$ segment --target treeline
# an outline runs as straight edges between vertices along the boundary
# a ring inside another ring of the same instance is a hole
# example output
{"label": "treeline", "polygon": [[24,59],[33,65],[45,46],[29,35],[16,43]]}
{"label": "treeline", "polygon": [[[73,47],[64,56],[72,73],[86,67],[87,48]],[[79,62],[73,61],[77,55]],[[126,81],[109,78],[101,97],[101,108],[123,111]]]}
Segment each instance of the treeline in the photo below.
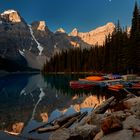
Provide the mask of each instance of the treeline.
{"label": "treeline", "polygon": [[89,49],[81,49],[79,48],[62,51],[62,52],[53,56],[50,60],[51,61],[47,61],[43,68],[43,72],[94,72],[115,73],[140,73],[140,10],[138,6],[136,2],[133,14],[131,30],[129,32],[126,26],[125,30],[121,28],[119,21],[118,22],[115,28],[113,33],[106,36],[106,38],[103,46],[99,46],[97,45]]}

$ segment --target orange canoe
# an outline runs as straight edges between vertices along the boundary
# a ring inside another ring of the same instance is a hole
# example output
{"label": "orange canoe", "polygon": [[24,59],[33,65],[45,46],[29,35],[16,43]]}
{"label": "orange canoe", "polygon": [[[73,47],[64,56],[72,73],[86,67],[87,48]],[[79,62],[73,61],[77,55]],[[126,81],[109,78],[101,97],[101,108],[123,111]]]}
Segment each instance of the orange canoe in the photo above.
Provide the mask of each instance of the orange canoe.
{"label": "orange canoe", "polygon": [[100,76],[89,76],[84,79],[88,80],[95,81],[100,81],[104,80],[104,78]]}
{"label": "orange canoe", "polygon": [[119,84],[115,84],[117,85],[110,85],[109,84],[108,89],[115,89],[119,90],[123,88],[123,85]]}

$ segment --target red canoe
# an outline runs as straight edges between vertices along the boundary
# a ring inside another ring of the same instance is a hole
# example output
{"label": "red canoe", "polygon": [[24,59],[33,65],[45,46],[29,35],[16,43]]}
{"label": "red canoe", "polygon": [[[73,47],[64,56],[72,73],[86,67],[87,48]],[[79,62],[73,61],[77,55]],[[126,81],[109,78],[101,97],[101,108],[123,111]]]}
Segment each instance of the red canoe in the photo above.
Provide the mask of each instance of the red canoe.
{"label": "red canoe", "polygon": [[70,81],[70,87],[73,89],[92,89],[94,86],[94,84],[81,83],[78,81]]}

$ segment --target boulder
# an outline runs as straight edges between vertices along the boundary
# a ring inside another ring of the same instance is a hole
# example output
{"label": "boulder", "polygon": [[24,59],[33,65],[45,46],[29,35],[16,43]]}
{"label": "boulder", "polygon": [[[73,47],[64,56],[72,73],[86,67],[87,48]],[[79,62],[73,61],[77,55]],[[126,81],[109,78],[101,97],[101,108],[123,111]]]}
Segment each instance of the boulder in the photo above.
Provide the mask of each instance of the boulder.
{"label": "boulder", "polygon": [[103,136],[104,135],[102,130],[98,133],[97,133],[93,140],[101,140],[101,139]]}
{"label": "boulder", "polygon": [[91,116],[91,124],[94,125],[95,125],[99,128],[100,128],[102,119],[103,119],[104,115],[105,114],[95,114]]}
{"label": "boulder", "polygon": [[[106,135],[99,140],[135,140],[133,138],[133,134],[131,130],[124,130],[126,129],[123,130],[109,134],[110,135]],[[136,140],[138,140],[137,138]]]}
{"label": "boulder", "polygon": [[70,138],[70,133],[69,129],[60,129],[54,132],[49,136],[49,140],[69,140]]}
{"label": "boulder", "polygon": [[118,118],[118,119],[122,121],[126,119],[126,113],[123,112],[125,111],[117,111],[113,113],[114,116]]}
{"label": "boulder", "polygon": [[101,124],[101,128],[103,131],[103,132],[105,135],[111,133],[115,131],[118,131],[122,129],[123,127],[122,122],[116,117],[112,115],[113,116],[109,116],[103,119]]}
{"label": "boulder", "polygon": [[127,100],[123,102],[124,107],[127,109],[131,109],[133,107],[138,105],[139,103],[140,105],[140,97],[135,97],[137,98],[132,98]]}
{"label": "boulder", "polygon": [[75,133],[82,137],[83,138],[80,140],[84,140],[82,139],[86,140],[93,140],[93,139],[98,132],[101,131],[96,127],[98,126],[92,125],[84,124],[86,125],[76,127],[73,129],[72,129],[71,133],[75,134],[73,133]]}
{"label": "boulder", "polygon": [[97,127],[93,125],[91,125],[85,124],[87,125],[79,126],[69,129],[67,129],[63,128],[65,129],[60,129],[54,132],[50,135],[49,140],[93,140],[94,136],[99,132],[99,128],[98,130]]}
{"label": "boulder", "polygon": [[125,129],[129,129],[134,128],[140,125],[140,120],[135,117],[137,116],[133,115],[130,115],[132,116],[127,117],[125,121],[123,122],[123,126]]}

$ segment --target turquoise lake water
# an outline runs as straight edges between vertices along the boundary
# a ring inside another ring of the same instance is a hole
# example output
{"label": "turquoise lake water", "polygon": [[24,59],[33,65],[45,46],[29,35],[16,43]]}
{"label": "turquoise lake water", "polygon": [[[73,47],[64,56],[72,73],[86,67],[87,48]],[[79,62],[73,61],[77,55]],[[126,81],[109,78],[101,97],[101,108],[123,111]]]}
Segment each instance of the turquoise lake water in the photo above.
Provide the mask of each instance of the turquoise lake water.
{"label": "turquoise lake water", "polygon": [[[49,133],[40,134],[34,133],[30,134],[27,132],[42,124],[50,121],[62,115],[67,114],[67,115],[75,112],[82,111],[80,112],[86,111],[90,112],[93,108],[95,104],[99,104],[111,96],[113,94],[101,88],[94,88],[91,90],[72,90],[69,86],[69,80],[78,80],[78,78],[83,78],[87,75],[49,75],[43,76],[39,74],[34,75],[32,74],[14,74],[0,78],[0,140],[24,140],[30,138],[37,138],[41,140],[47,140]],[[12,133],[19,136],[12,136],[7,133]]]}

